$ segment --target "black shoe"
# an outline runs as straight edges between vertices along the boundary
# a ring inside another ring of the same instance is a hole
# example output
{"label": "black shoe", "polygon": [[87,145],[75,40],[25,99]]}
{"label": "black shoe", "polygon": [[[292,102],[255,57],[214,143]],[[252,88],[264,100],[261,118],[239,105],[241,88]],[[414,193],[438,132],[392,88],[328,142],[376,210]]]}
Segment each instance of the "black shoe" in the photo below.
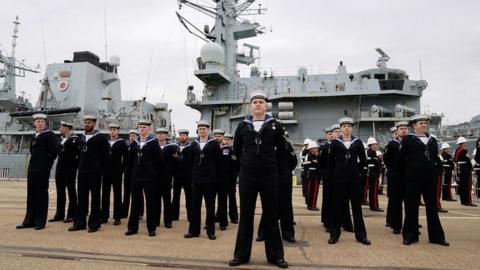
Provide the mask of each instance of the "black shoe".
{"label": "black shoe", "polygon": [[98,228],[89,228],[88,231],[88,233],[93,233],[98,231]]}
{"label": "black shoe", "polygon": [[125,233],[126,237],[127,236],[133,235],[138,233],[135,231],[127,230]]}
{"label": "black shoe", "polygon": [[280,268],[288,268],[288,263],[283,259],[279,259],[274,262],[269,262],[275,265]]}
{"label": "black shoe", "polygon": [[230,260],[228,263],[229,266],[238,266],[242,264],[246,263],[246,262],[238,258],[233,258],[235,259]]}
{"label": "black shoe", "polygon": [[121,220],[117,219],[118,220],[114,220],[113,224],[114,226],[119,225],[121,224]]}
{"label": "black shoe", "polygon": [[296,224],[296,222],[294,220],[293,223],[294,227]]}
{"label": "black shoe", "polygon": [[216,240],[216,236],[214,235],[208,235],[208,239],[211,240]]}
{"label": "black shoe", "polygon": [[372,243],[366,238],[362,239],[357,239],[357,242],[359,242],[365,245],[369,245]]}
{"label": "black shoe", "polygon": [[345,231],[353,233],[354,232],[354,228],[348,227],[343,227],[343,228]]}
{"label": "black shoe", "polygon": [[20,224],[16,226],[16,229],[24,229],[29,228],[33,228],[36,226],[30,225],[28,225]]}
{"label": "black shoe", "polygon": [[74,219],[72,218],[67,218],[62,222],[66,223],[70,223],[74,221]]}
{"label": "black shoe", "polygon": [[423,226],[420,224],[418,224],[418,228],[422,228]]}
{"label": "black shoe", "polygon": [[442,213],[446,213],[449,211],[447,210],[442,208],[438,208],[440,209],[437,209],[437,211]]}
{"label": "black shoe", "polygon": [[37,226],[33,229],[37,230],[41,230],[45,228],[45,225],[40,225],[42,226]]}
{"label": "black shoe", "polygon": [[155,236],[156,236],[156,232],[154,231],[150,231],[149,233],[148,231],[148,236],[152,237]]}
{"label": "black shoe", "polygon": [[188,234],[184,234],[184,238],[188,238],[186,239],[190,238],[194,238],[199,236],[198,235],[194,235],[190,233],[186,233]]}
{"label": "black shoe", "polygon": [[202,228],[205,230],[207,230],[207,226],[206,225]]}
{"label": "black shoe", "polygon": [[263,236],[257,236],[256,240],[257,242],[261,242],[265,240],[265,237]]}
{"label": "black shoe", "polygon": [[165,223],[165,228],[170,228],[168,229],[172,228],[172,224],[171,223],[167,223],[166,225]]}
{"label": "black shoe", "polygon": [[472,203],[468,204],[466,204],[466,206],[477,207],[477,205]]}
{"label": "black shoe", "polygon": [[400,234],[401,232],[401,230],[399,229],[394,229],[393,232],[393,234]]}
{"label": "black shoe", "polygon": [[332,238],[332,237],[328,240],[328,244],[336,244],[338,242],[338,238]]}
{"label": "black shoe", "polygon": [[371,211],[378,212],[384,212],[384,210],[380,208],[370,208]]}
{"label": "black shoe", "polygon": [[238,220],[231,220],[231,223],[234,224],[238,224]]}
{"label": "black shoe", "polygon": [[284,239],[284,240],[288,242],[293,243],[296,241],[294,237],[292,236],[287,236],[282,238]]}
{"label": "black shoe", "polygon": [[70,232],[74,231],[85,230],[86,228],[79,227],[75,226],[73,226],[69,228],[68,231],[72,231]]}
{"label": "black shoe", "polygon": [[314,208],[310,207],[307,207],[308,210],[315,211],[319,211],[319,208],[315,207]]}
{"label": "black shoe", "polygon": [[403,240],[403,244],[406,245],[410,245],[415,242],[412,240],[405,240],[407,239]]}
{"label": "black shoe", "polygon": [[444,241],[431,241],[430,243],[434,244],[438,244],[444,246],[449,246],[449,243],[447,241],[443,240]]}
{"label": "black shoe", "polygon": [[64,219],[62,218],[55,217],[53,218],[48,220],[48,222],[54,222],[61,221]]}
{"label": "black shoe", "polygon": [[385,226],[386,227],[390,227],[392,225],[390,223],[386,223]]}
{"label": "black shoe", "polygon": [[226,226],[220,226],[220,230],[223,231],[227,230]]}
{"label": "black shoe", "polygon": [[179,219],[179,217],[176,217],[172,218],[172,221],[178,221]]}
{"label": "black shoe", "polygon": [[100,222],[101,224],[105,224],[108,223],[108,219],[101,219]]}

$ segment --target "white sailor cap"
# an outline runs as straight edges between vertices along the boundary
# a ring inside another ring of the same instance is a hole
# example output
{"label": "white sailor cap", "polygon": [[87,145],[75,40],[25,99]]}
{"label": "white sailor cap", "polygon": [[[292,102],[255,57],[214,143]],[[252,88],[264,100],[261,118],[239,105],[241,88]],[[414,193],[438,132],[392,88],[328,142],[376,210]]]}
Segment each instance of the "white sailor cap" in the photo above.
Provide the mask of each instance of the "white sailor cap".
{"label": "white sailor cap", "polygon": [[205,127],[209,128],[210,127],[210,123],[209,122],[204,120],[199,120],[201,121],[197,121],[197,128],[200,127]]}
{"label": "white sailor cap", "polygon": [[71,129],[73,128],[73,124],[65,121],[61,121],[60,124],[60,126],[63,126]]}
{"label": "white sailor cap", "polygon": [[340,118],[338,121],[340,126],[344,124],[348,124],[353,125],[354,121],[354,119],[350,117],[342,117],[344,118]]}
{"label": "white sailor cap", "polygon": [[42,113],[37,113],[32,115],[33,120],[36,120],[41,119],[45,120],[47,119],[47,115]]}
{"label": "white sailor cap", "polygon": [[152,124],[150,120],[144,119],[142,119],[138,121],[138,125],[142,125],[151,126],[151,124]]}
{"label": "white sailor cap", "polygon": [[224,135],[225,134],[225,130],[221,129],[214,129],[213,132],[214,135],[220,134],[218,135]]}
{"label": "white sailor cap", "polygon": [[167,134],[169,133],[168,129],[164,128],[157,128],[155,131],[156,134],[162,133]]}
{"label": "white sailor cap", "polygon": [[284,133],[285,137],[289,137],[289,135],[288,131],[284,131]]}
{"label": "white sailor cap", "polygon": [[329,128],[325,128],[324,131],[325,133],[329,133],[332,132],[332,128],[330,126]]}
{"label": "white sailor cap", "polygon": [[229,133],[225,133],[224,136],[224,138],[231,139],[233,139],[233,135]]}
{"label": "white sailor cap", "polygon": [[336,130],[340,129],[340,125],[339,124],[335,124],[331,126],[331,131],[334,132],[332,131]]}
{"label": "white sailor cap", "polygon": [[130,129],[128,133],[129,135],[134,134],[138,136],[139,134],[137,130],[133,129],[131,129],[131,131]]}
{"label": "white sailor cap", "polygon": [[399,127],[405,126],[406,127],[408,126],[408,122],[406,121],[400,121],[396,123],[395,126],[398,130]]}
{"label": "white sailor cap", "polygon": [[120,125],[116,123],[111,123],[108,125],[109,129],[114,128],[119,129],[120,127]]}
{"label": "white sailor cap", "polygon": [[391,134],[392,133],[396,132],[397,129],[395,125],[394,127],[391,127],[390,129]]}
{"label": "white sailor cap", "polygon": [[91,120],[91,121],[95,121],[95,122],[97,121],[97,117],[93,115],[85,115],[83,118],[84,121]]}
{"label": "white sailor cap", "polygon": [[268,98],[266,94],[260,91],[256,91],[252,92],[252,93],[250,97],[250,101],[253,101],[255,99],[262,99],[266,101],[268,100]]}
{"label": "white sailor cap", "polygon": [[178,132],[180,134],[187,134],[188,135],[189,134],[189,130],[185,129],[179,129]]}
{"label": "white sailor cap", "polygon": [[430,117],[424,114],[418,114],[420,115],[415,115],[411,117],[410,121],[411,123],[415,123],[419,121],[430,121]]}

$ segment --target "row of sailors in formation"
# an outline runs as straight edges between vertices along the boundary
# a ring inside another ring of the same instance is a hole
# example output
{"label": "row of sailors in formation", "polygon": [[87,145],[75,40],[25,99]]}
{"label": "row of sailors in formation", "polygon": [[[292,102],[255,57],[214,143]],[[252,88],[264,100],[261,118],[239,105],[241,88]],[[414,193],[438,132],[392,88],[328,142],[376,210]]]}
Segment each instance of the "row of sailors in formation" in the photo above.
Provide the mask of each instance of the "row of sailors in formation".
{"label": "row of sailors in formation", "polygon": [[[188,142],[188,130],[179,130],[179,143],[168,143],[168,130],[164,128],[155,129],[156,137],[150,134],[151,121],[140,120],[137,130],[130,130],[128,143],[118,135],[120,125],[110,124],[108,137],[95,128],[96,120],[95,116],[84,116],[85,133],[79,136],[71,132],[74,125],[62,121],[60,127],[61,139],[45,127],[46,114],[35,114],[33,118],[36,131],[30,147],[31,157],[29,164],[27,180],[27,211],[24,221],[17,228],[33,227],[37,230],[43,229],[46,223],[48,207],[48,182],[50,169],[58,155],[55,179],[57,194],[57,204],[55,216],[48,222],[61,221],[74,224],[68,231],[82,230],[88,228],[88,232],[96,232],[110,217],[110,195],[113,186],[113,225],[121,225],[121,219],[128,216],[131,201],[130,213],[126,235],[137,234],[139,218],[143,216],[144,208],[144,201],[146,201],[147,225],[149,235],[154,237],[156,228],[160,223],[160,215],[163,201],[163,223],[166,228],[172,228],[172,222],[179,219],[181,189],[185,195],[187,218],[190,222],[189,233],[184,237],[194,237],[200,235],[200,213],[202,198],[205,198],[208,215],[206,224],[208,237],[212,240],[216,238],[214,222],[219,222],[221,231],[227,229],[229,215],[231,223],[238,224],[238,216],[236,200],[236,182],[238,167],[232,146],[233,137],[222,130],[214,130],[214,138],[209,137],[209,124],[203,120],[198,123],[199,140]],[[69,204],[65,215],[66,190],[69,198]],[[87,222],[89,196],[91,196],[89,217]],[[215,201],[218,197],[218,207],[215,214]],[[220,165],[215,167],[209,167],[209,162]],[[173,178],[173,198],[171,198],[172,180]],[[78,190],[75,184],[78,175]]]}
{"label": "row of sailors in formation", "polygon": [[[452,187],[457,186],[456,191],[462,205],[471,206],[476,206],[472,201],[472,193],[480,198],[480,181],[478,180],[473,186],[472,175],[474,172],[480,180],[480,155],[476,155],[477,149],[480,153],[480,137],[477,141],[476,148],[474,151],[474,158],[470,161],[468,150],[464,147],[467,140],[463,137],[459,137],[457,141],[457,146],[453,158],[451,154],[451,146],[446,142],[441,145],[439,154],[435,162],[437,170],[436,203],[438,212],[449,212],[441,206],[441,200],[448,201],[457,201],[452,194]],[[378,143],[375,138],[370,137],[364,145],[367,157],[367,167],[362,176],[362,205],[369,205],[371,211],[384,212],[379,206],[378,201],[378,195],[383,195],[383,190],[385,183],[389,181],[385,179],[387,168],[386,163],[391,162],[392,156],[386,151],[399,141],[397,127],[391,127],[391,142],[384,146],[384,154],[377,149]],[[325,161],[322,163],[322,153],[324,154],[325,147],[319,147],[317,142],[306,138],[300,154],[301,164],[302,192],[308,209],[314,211],[318,211],[317,204],[319,184],[324,177],[325,167]],[[339,135],[339,126],[334,124],[331,128],[325,129],[325,140],[327,144]],[[324,208],[324,204],[322,204],[322,213]],[[383,157],[385,152],[386,159]]]}
{"label": "row of sailors in formation", "polygon": [[[18,227],[44,229],[48,207],[48,181],[50,169],[58,153],[60,159],[57,165],[58,193],[64,193],[65,185],[73,185],[78,166],[78,199],[67,218],[73,218],[73,226],[68,230],[73,231],[89,228],[89,232],[96,232],[108,218],[108,210],[101,211],[100,192],[103,182],[105,195],[111,184],[121,181],[121,173],[125,172],[126,183],[131,182],[132,203],[126,235],[136,234],[144,195],[146,200],[147,224],[149,235],[153,236],[160,221],[160,209],[163,201],[165,227],[171,227],[171,221],[178,218],[178,211],[172,211],[170,198],[171,180],[185,190],[191,188],[191,202],[186,204],[190,225],[185,238],[199,237],[201,229],[200,211],[203,198],[206,205],[206,229],[209,239],[215,239],[215,193],[219,198],[218,220],[224,229],[228,225],[225,195],[221,190],[235,190],[235,182],[238,176],[240,199],[240,217],[234,256],[229,262],[230,267],[250,261],[255,207],[258,193],[262,202],[262,215],[257,240],[265,240],[267,261],[283,268],[289,267],[284,258],[282,239],[294,242],[292,198],[292,172],[297,163],[297,157],[281,123],[267,114],[267,96],[260,92],[252,94],[250,101],[251,116],[240,122],[235,132],[233,145],[221,145],[209,136],[209,123],[203,120],[197,123],[198,139],[190,143],[186,132],[180,132],[180,143],[166,144],[167,130],[159,130],[158,139],[150,134],[150,121],[139,122],[137,139],[128,145],[122,141],[117,141],[118,126],[110,127],[111,141],[95,129],[96,118],[85,117],[85,134],[80,137],[65,131],[60,150],[54,133],[45,129],[45,115],[33,117],[37,132],[32,142],[28,174],[27,211],[24,221]],[[327,142],[319,148],[313,143],[307,147],[311,157],[307,157],[304,171],[305,177],[315,181],[307,181],[306,196],[310,208],[315,209],[319,175],[323,181],[322,222],[330,235],[329,245],[338,242],[342,228],[354,232],[357,241],[370,246],[362,214],[362,206],[365,176],[373,183],[372,209],[380,210],[374,197],[380,168],[373,141],[366,142],[372,146],[366,154],[362,141],[352,134],[354,119],[346,117],[339,120],[338,127],[326,132]],[[429,242],[448,246],[439,218],[436,196],[438,176],[438,151],[437,140],[427,133],[429,117],[417,114],[408,122],[396,123],[394,137],[387,146],[383,159],[387,170],[389,199],[387,213],[387,223],[396,235],[402,233],[404,245],[409,245],[419,241],[418,209],[422,196],[426,207]],[[114,206],[114,221],[118,221],[127,214]],[[89,193],[91,193],[91,208],[88,223],[86,219]],[[454,155],[458,165],[462,166],[462,153]],[[63,219],[60,206],[55,219]],[[61,129],[71,129],[71,125],[64,123]],[[405,206],[405,219],[403,220],[402,202]],[[66,155],[71,147],[76,154]],[[232,222],[237,222],[235,214],[230,216]],[[464,203],[471,206],[471,200]]]}

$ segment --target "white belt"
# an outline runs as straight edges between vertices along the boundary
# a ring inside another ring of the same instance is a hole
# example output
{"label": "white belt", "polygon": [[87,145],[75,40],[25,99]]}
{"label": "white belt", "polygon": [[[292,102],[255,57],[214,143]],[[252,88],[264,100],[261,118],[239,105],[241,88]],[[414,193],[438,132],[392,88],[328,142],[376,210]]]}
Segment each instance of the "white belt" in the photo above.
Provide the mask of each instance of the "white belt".
{"label": "white belt", "polygon": [[451,168],[450,167],[452,166],[448,165],[443,165],[443,167]]}
{"label": "white belt", "polygon": [[468,162],[464,161],[459,161],[461,162],[457,162],[457,164],[466,164]]}
{"label": "white belt", "polygon": [[368,167],[375,167],[375,165],[371,164],[369,164]]}
{"label": "white belt", "polygon": [[318,170],[315,168],[309,168],[309,170]]}

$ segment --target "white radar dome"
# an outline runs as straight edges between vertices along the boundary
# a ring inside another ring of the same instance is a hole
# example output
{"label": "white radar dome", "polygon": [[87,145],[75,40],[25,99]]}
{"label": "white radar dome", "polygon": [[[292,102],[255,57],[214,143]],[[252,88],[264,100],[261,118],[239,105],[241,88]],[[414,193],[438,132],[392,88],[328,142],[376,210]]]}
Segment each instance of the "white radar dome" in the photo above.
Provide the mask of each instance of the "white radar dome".
{"label": "white radar dome", "polygon": [[114,55],[110,57],[109,62],[110,65],[115,67],[120,66],[120,57],[116,55]]}
{"label": "white radar dome", "polygon": [[211,42],[202,46],[200,53],[202,61],[205,63],[213,62],[221,64],[224,64],[224,57],[225,57],[223,48],[219,44],[212,42]]}

